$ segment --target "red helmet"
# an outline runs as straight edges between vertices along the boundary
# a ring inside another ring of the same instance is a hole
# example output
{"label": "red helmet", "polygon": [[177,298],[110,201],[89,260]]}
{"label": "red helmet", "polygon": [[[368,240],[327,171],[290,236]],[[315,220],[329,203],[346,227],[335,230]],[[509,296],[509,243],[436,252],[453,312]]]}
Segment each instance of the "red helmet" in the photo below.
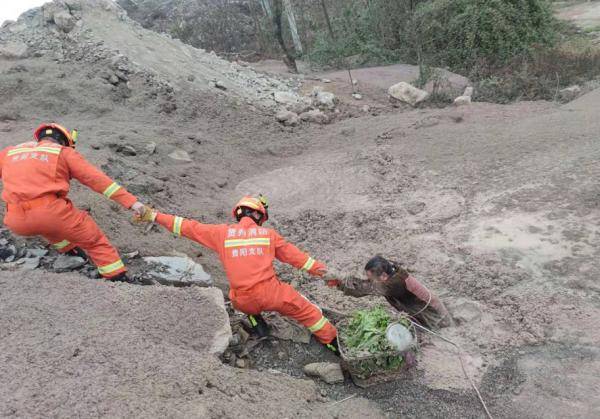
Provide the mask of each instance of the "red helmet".
{"label": "red helmet", "polygon": [[34,139],[39,142],[42,138],[49,137],[64,142],[64,145],[69,147],[74,148],[77,140],[77,129],[70,132],[64,127],[58,124],[54,123],[42,123],[34,132]]}
{"label": "red helmet", "polygon": [[243,217],[244,213],[244,208],[246,208],[257,211],[261,214],[261,218],[256,222],[260,225],[267,221],[269,217],[268,212],[268,203],[267,199],[263,195],[259,195],[259,197],[255,198],[250,196],[246,196],[241,199],[236,205],[233,210],[233,217],[239,221]]}

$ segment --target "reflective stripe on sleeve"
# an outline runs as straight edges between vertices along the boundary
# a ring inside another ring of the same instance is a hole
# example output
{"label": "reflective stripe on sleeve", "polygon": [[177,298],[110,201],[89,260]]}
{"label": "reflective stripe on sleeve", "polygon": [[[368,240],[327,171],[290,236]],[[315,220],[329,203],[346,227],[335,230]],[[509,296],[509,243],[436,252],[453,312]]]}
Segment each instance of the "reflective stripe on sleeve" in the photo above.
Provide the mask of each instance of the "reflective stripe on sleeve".
{"label": "reflective stripe on sleeve", "polygon": [[120,269],[124,268],[124,264],[120,258],[119,260],[111,264],[103,266],[98,266],[98,270],[101,275],[108,275]]}
{"label": "reflective stripe on sleeve", "polygon": [[310,271],[314,265],[316,261],[311,257],[309,257],[305,264],[302,266],[301,270],[308,271]]}
{"label": "reflective stripe on sleeve", "polygon": [[308,327],[308,328],[311,333],[315,333],[322,329],[327,323],[328,321],[325,317],[321,317],[321,319],[316,323],[312,326]]}
{"label": "reflective stripe on sleeve", "polygon": [[121,186],[116,183],[112,183],[111,185],[107,187],[103,193],[109,200],[120,188],[121,190]]}
{"label": "reflective stripe on sleeve", "polygon": [[25,147],[21,148],[16,148],[8,151],[6,155],[11,156],[23,153],[36,152],[46,152],[52,154],[56,154],[56,155],[60,154],[61,150],[60,148],[46,147]]}
{"label": "reflective stripe on sleeve", "polygon": [[68,240],[63,240],[63,241],[53,244],[52,247],[57,250],[60,250],[65,248],[71,244]]}
{"label": "reflective stripe on sleeve", "polygon": [[183,219],[184,218],[176,216],[178,217],[175,217],[173,225],[173,234],[178,237],[182,236],[181,235],[181,231],[183,220]]}
{"label": "reflective stripe on sleeve", "polygon": [[225,240],[224,244],[225,248],[241,247],[246,246],[270,246],[270,238],[254,238],[252,239],[235,239]]}

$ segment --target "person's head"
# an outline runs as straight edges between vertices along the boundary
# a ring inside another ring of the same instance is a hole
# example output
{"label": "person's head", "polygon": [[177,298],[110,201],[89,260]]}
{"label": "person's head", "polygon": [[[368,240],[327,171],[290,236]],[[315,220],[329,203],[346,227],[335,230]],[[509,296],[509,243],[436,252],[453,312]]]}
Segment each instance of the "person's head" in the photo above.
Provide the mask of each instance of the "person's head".
{"label": "person's head", "polygon": [[34,139],[38,142],[45,140],[48,140],[67,147],[75,148],[77,137],[77,129],[70,132],[64,127],[55,123],[42,123],[34,132]]}
{"label": "person's head", "polygon": [[242,218],[247,217],[251,218],[259,226],[263,225],[269,218],[268,209],[268,201],[263,195],[259,195],[259,198],[248,196],[243,197],[236,205],[233,210],[233,217],[239,222]]}
{"label": "person's head", "polygon": [[388,280],[396,272],[396,268],[393,263],[392,263],[383,257],[378,255],[368,261],[365,267],[365,272],[368,279],[372,281],[376,281],[383,282]]}

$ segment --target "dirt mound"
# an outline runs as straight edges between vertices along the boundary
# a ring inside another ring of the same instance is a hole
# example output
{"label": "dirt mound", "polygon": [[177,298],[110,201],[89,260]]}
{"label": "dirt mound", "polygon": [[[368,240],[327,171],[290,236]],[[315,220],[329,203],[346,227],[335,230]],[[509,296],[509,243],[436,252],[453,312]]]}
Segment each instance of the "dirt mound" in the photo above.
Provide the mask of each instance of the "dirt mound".
{"label": "dirt mound", "polygon": [[330,417],[334,414],[357,418],[379,418],[376,408],[362,399],[345,405],[330,406],[310,381],[293,379],[283,375],[237,370],[223,365],[212,353],[225,343],[230,330],[220,291],[205,288],[140,287],[87,280],[75,275],[38,274],[34,272],[19,278],[0,273],[0,415],[5,417],[60,416],[92,416],[233,418],[248,415],[279,418],[294,412],[300,417]]}

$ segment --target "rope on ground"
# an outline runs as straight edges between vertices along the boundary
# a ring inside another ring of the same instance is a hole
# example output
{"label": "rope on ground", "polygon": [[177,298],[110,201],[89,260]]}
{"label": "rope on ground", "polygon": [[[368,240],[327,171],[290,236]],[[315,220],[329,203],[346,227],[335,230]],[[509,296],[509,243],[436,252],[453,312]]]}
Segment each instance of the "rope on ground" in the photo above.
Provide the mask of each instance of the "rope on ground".
{"label": "rope on ground", "polygon": [[464,352],[460,346],[454,342],[437,333],[432,331],[416,322],[411,320],[411,323],[416,327],[428,333],[441,339],[457,348],[458,352],[458,356],[463,373],[476,393],[479,400],[481,404],[484,409],[486,414],[489,419],[494,419],[487,407],[486,403],[481,395],[479,390],[472,379],[467,372],[462,357],[463,352]]}

